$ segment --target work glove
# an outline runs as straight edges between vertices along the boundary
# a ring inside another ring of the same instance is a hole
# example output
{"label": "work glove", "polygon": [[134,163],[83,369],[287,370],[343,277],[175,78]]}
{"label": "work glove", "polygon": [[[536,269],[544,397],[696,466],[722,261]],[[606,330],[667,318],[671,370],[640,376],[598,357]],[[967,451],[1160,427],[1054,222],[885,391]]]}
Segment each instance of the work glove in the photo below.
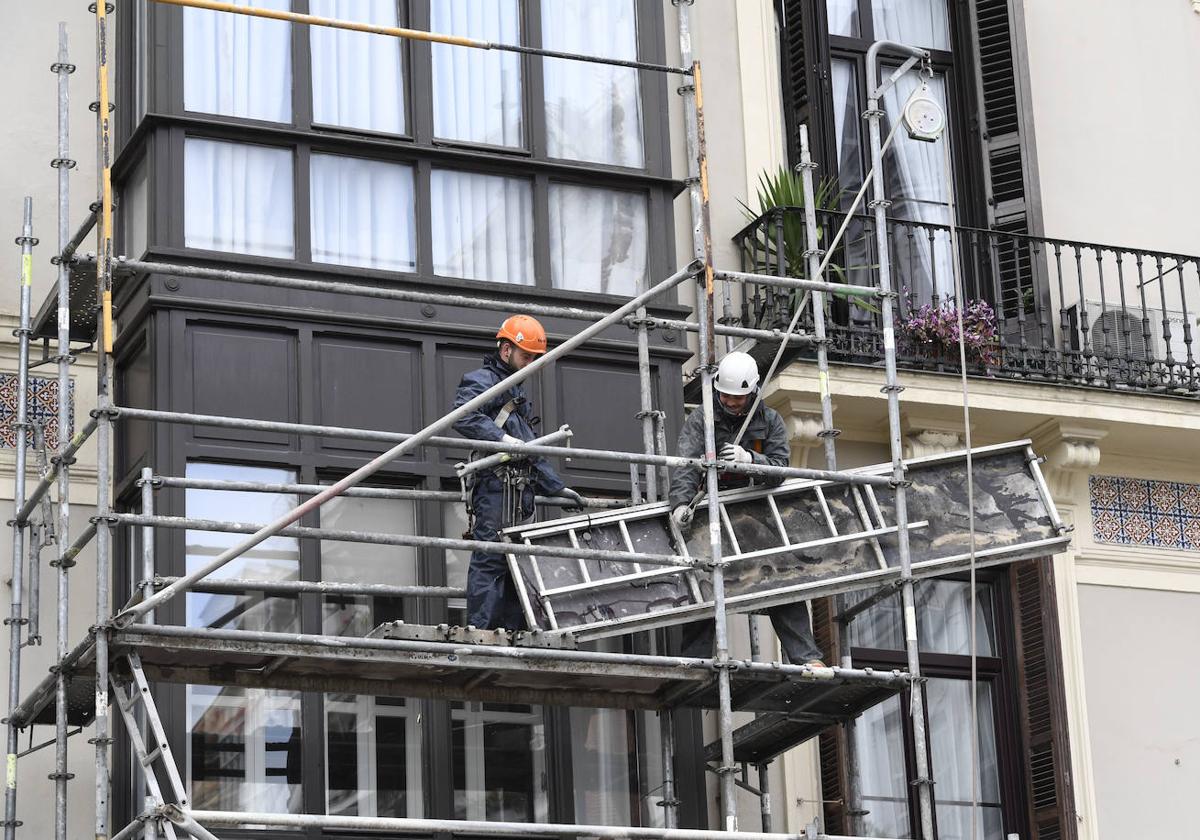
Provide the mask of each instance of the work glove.
{"label": "work glove", "polygon": [[722,460],[748,464],[752,463],[753,459],[751,453],[739,445],[731,443],[726,443],[721,447],[719,455]]}
{"label": "work glove", "polygon": [[570,500],[571,504],[567,506],[564,506],[564,510],[573,511],[579,510],[583,508],[585,504],[583,497],[576,491],[568,487],[564,487],[557,494],[560,498],[564,498]]}
{"label": "work glove", "polygon": [[687,528],[691,524],[693,517],[693,511],[689,505],[677,505],[673,510],[671,515],[676,524],[681,528]]}
{"label": "work glove", "polygon": [[526,442],[509,434],[502,434],[501,442],[511,445],[515,444],[522,445]]}

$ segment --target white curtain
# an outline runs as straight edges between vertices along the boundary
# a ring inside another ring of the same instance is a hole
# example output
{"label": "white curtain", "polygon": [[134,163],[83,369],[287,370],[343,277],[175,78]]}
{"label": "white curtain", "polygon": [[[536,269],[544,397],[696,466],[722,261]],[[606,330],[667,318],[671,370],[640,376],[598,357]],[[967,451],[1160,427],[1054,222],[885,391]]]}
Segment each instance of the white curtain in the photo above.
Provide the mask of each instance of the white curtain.
{"label": "white curtain", "polygon": [[[916,582],[914,593],[918,609],[918,634],[921,651],[957,655],[970,655],[970,587],[968,582],[947,580],[927,580]],[[902,611],[899,597],[894,595],[863,613],[851,625],[852,644],[857,647],[899,650],[904,648]],[[977,585],[976,608],[976,644],[978,656],[996,656],[994,605],[990,585],[985,582]],[[854,602],[866,596],[855,594],[848,599]]]}
{"label": "white curtain", "polygon": [[950,51],[947,0],[872,0],[872,14],[875,39],[887,39],[917,46]]}
{"label": "white curtain", "polygon": [[[859,33],[858,8],[858,0],[826,0],[828,30],[830,34],[857,37]],[[792,21],[789,25],[795,24]]]}
{"label": "white curtain", "polygon": [[[434,44],[432,48],[434,132],[440,138],[490,145],[519,147],[523,145],[521,60],[517,54]],[[433,0],[431,7],[431,28],[435,31],[506,44],[521,43],[520,16],[517,0]]]}
{"label": "white curtain", "polygon": [[[970,840],[972,737],[970,704],[970,682],[966,680],[930,679],[927,685],[929,732],[939,839],[948,840]],[[1003,840],[1000,789],[993,712],[992,685],[987,682],[979,682],[977,698],[979,810],[976,815],[978,840]]]}
{"label": "white curtain", "polygon": [[[549,58],[545,63],[545,95],[548,153],[553,157],[631,167],[644,165],[640,88],[637,70]],[[636,9],[634,0],[542,0],[542,39],[544,48],[621,59],[637,59]]]}
{"label": "white curtain", "polygon": [[285,258],[294,257],[294,228],[292,155],[291,150],[189,137],[185,143],[185,244],[190,247]]}
{"label": "white curtain", "polygon": [[[185,8],[183,12],[184,34],[184,105],[186,110],[278,122],[290,122],[292,85],[291,32],[289,23],[195,8]],[[235,0],[235,5],[290,10],[290,0]]]}
{"label": "white curtain", "polygon": [[325,154],[313,154],[311,160],[311,232],[313,261],[412,272],[416,266],[416,247],[413,169],[406,165]]}
{"label": "white curtain", "polygon": [[637,292],[646,276],[648,240],[647,219],[647,200],[644,194],[565,184],[551,183],[549,190],[550,239],[552,284],[556,288],[632,296]]}
{"label": "white curtain", "polygon": [[867,710],[859,719],[854,732],[859,757],[861,786],[864,808],[870,812],[863,820],[866,836],[902,837],[908,834],[907,779],[903,736],[905,724],[900,697],[894,697]]}
{"label": "white curtain", "polygon": [[434,271],[440,275],[528,285],[533,284],[532,206],[531,185],[529,180],[448,170],[434,170],[431,175],[432,228]]}
{"label": "white curtain", "polygon": [[[348,31],[319,26],[311,26],[313,117],[315,123],[401,134],[405,132],[404,83],[401,40],[393,37]],[[396,0],[310,0],[310,12],[315,15],[389,26],[398,26]]]}
{"label": "white curtain", "polygon": [[[885,158],[885,182],[888,199],[892,200],[889,216],[927,225],[948,225],[950,219],[943,144],[953,141],[948,132],[936,143],[912,140],[902,126]],[[928,302],[934,292],[942,301],[954,294],[952,263],[948,232],[915,227],[910,230],[900,228],[892,231],[892,260],[900,287],[911,289],[917,305]],[[887,114],[885,132],[901,118],[901,111],[909,96],[922,83],[915,74],[908,73],[884,95],[884,109]],[[935,76],[928,80],[928,92],[947,113],[945,76]]]}

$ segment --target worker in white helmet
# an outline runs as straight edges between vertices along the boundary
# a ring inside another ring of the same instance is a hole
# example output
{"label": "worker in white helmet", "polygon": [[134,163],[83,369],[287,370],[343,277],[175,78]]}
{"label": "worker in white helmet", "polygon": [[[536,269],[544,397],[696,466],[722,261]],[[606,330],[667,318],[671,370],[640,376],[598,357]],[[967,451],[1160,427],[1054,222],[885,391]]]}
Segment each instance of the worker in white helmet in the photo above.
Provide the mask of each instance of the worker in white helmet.
{"label": "worker in white helmet", "polygon": [[[714,384],[715,445],[720,460],[739,463],[788,466],[790,451],[786,427],[779,413],[760,402],[749,422],[740,444],[734,441],[754,402],[759,383],[758,365],[750,355],[743,352],[730,352],[721,360]],[[768,613],[790,663],[823,667],[821,650],[814,640],[807,603],[801,602],[773,607]],[[690,527],[693,511],[690,503],[702,487],[703,473],[698,466],[672,470],[669,498],[673,518],[682,529]],[[702,412],[696,409],[687,418],[679,435],[678,453],[681,457],[700,458],[704,456],[704,429]],[[685,625],[682,654],[707,658],[711,653],[714,625],[710,619]],[[743,473],[721,472],[718,478],[718,490],[724,490],[758,484],[775,487],[784,479],[776,477],[752,477]]]}

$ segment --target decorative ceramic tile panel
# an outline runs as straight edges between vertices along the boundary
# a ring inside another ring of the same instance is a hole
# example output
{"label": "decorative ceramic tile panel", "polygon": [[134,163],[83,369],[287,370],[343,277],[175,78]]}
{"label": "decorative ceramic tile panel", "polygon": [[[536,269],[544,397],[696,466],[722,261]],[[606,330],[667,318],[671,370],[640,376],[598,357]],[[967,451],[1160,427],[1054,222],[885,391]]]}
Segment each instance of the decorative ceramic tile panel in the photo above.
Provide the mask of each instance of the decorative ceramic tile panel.
{"label": "decorative ceramic tile panel", "polygon": [[1174,482],[1094,475],[1089,477],[1090,503],[1093,527],[1093,538],[1098,542],[1188,550],[1200,550],[1200,485]]}
{"label": "decorative ceramic tile panel", "polygon": [[[31,376],[29,382],[28,403],[28,423],[41,425],[49,448],[54,449],[58,447],[57,411],[59,403],[57,378],[50,378]],[[0,448],[15,448],[17,437],[18,376],[14,373],[0,373]],[[74,381],[70,386],[68,396],[72,435],[74,428]],[[27,443],[33,444],[33,428],[27,431]]]}

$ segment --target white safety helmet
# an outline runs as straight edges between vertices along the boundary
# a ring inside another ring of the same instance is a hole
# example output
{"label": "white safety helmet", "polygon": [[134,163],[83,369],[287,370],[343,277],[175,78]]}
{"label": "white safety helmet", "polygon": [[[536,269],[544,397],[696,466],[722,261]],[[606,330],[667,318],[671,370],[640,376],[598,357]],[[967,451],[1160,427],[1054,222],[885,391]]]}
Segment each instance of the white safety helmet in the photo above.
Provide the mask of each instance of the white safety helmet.
{"label": "white safety helmet", "polygon": [[748,353],[736,351],[727,354],[720,362],[714,386],[716,390],[724,394],[734,396],[752,393],[757,388],[759,381],[759,372],[757,363]]}

